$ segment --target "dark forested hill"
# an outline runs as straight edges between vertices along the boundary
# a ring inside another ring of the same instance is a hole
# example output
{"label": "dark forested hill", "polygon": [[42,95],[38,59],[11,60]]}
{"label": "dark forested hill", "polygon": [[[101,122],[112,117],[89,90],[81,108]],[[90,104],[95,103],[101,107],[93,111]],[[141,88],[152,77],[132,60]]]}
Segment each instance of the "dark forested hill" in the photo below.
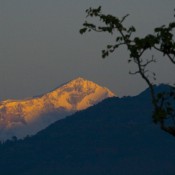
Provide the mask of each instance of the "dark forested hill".
{"label": "dark forested hill", "polygon": [[7,142],[0,147],[0,174],[5,175],[90,175],[175,175],[175,138],[165,133],[153,124],[151,117],[152,109],[148,91],[147,91],[135,97],[111,98],[106,100],[86,110],[77,113],[65,119],[58,121],[36,135],[19,141]]}

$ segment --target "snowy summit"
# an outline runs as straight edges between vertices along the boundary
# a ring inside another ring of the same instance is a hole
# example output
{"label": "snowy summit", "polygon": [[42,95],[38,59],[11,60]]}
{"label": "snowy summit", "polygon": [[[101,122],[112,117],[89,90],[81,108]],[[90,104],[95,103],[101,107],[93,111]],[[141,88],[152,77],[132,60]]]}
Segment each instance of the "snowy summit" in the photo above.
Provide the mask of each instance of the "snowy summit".
{"label": "snowy summit", "polygon": [[84,79],[80,77],[71,81],[48,93],[35,97],[27,99],[21,100],[7,100],[0,102],[0,139],[12,138],[12,136],[23,137],[29,134],[34,134],[57,120],[61,119],[77,111],[85,109],[107,98],[115,96],[108,88],[102,87],[91,81]]}

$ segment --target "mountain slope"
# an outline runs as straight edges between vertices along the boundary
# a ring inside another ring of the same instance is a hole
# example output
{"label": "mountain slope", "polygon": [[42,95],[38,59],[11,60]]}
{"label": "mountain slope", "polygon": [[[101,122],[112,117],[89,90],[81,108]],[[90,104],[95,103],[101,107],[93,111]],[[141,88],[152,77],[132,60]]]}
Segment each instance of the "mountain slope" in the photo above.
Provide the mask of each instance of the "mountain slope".
{"label": "mountain slope", "polygon": [[46,127],[53,122],[66,116],[76,111],[82,110],[87,108],[92,105],[96,104],[106,98],[110,97],[115,96],[111,91],[92,82],[82,78],[78,78],[73,80],[62,86],[48,93],[32,98],[21,100],[8,100],[0,102],[0,138],[11,138],[14,134],[18,137],[22,137],[28,134],[34,134],[38,131]]}
{"label": "mountain slope", "polygon": [[151,116],[152,110],[152,106],[150,102],[149,92],[147,91],[135,97],[115,98],[107,99],[100,103],[83,111],[78,112],[75,114],[62,120],[58,121],[36,135],[23,141],[8,142],[0,148],[0,172],[4,175],[11,175],[15,174],[22,175],[36,175],[40,174],[45,175],[54,175],[58,174],[63,175],[117,175],[115,174],[122,175],[175,175],[175,154],[174,150],[175,144],[175,139],[162,131],[152,123]]}

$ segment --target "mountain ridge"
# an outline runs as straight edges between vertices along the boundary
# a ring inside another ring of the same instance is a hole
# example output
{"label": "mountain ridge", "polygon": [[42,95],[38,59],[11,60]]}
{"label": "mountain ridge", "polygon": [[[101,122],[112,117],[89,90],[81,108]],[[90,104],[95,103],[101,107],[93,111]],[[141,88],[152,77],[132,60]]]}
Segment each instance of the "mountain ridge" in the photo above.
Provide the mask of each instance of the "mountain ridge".
{"label": "mountain ridge", "polygon": [[[87,108],[101,101],[106,98],[110,97],[115,96],[108,88],[102,87],[95,83],[91,81],[79,77],[74,79],[56,89],[42,95],[32,98],[27,98],[23,100],[7,100],[0,102],[0,128],[1,132],[0,134],[5,133],[5,129],[10,133],[13,129],[14,135],[19,135],[15,131],[18,127],[22,131],[22,127],[27,128],[27,130],[31,130],[29,125],[35,124],[35,130],[40,131],[37,129],[37,122],[39,126],[40,125],[44,125],[39,129],[43,129],[47,125],[55,121],[57,119],[50,117],[50,113],[57,113],[61,116],[57,120],[60,119],[76,111],[82,110]],[[26,134],[31,134],[30,132]],[[10,135],[12,136],[12,132]]]}
{"label": "mountain ridge", "polygon": [[106,174],[115,175],[117,174],[122,175],[173,175],[175,172],[175,168],[174,164],[175,160],[175,154],[174,149],[175,145],[175,141],[173,137],[164,132],[152,122],[151,117],[153,108],[150,99],[148,95],[141,94],[133,97],[116,98],[116,97],[106,99],[99,103],[84,110],[77,112],[70,116],[56,122],[52,124],[45,129],[39,132],[34,136],[28,137],[23,140],[13,141],[8,141],[0,147],[0,172],[4,175],[11,175],[15,174],[22,175],[36,175],[40,174],[45,175],[53,175],[57,174],[64,175],[108,175]]}

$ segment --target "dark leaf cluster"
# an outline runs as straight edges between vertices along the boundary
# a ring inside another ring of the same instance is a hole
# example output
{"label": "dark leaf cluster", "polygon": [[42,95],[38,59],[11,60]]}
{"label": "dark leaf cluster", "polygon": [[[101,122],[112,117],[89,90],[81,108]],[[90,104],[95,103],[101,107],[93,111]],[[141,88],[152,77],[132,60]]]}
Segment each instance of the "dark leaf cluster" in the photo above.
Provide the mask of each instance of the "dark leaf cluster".
{"label": "dark leaf cluster", "polygon": [[[153,56],[150,58],[144,59],[143,55],[144,55],[146,51],[151,51],[155,50],[161,53],[163,57],[168,58],[175,65],[175,42],[174,38],[175,26],[175,21],[172,22],[167,25],[163,25],[155,28],[153,34],[149,34],[143,37],[132,36],[137,32],[134,26],[127,27],[123,24],[129,15],[128,14],[121,18],[116,17],[110,14],[106,14],[102,13],[101,6],[97,8],[90,8],[86,10],[87,17],[97,18],[103,25],[98,25],[85,21],[81,30],[80,28],[80,33],[82,34],[93,31],[98,32],[106,32],[113,35],[115,39],[115,43],[107,45],[106,49],[102,50],[102,58],[106,58],[117,49],[121,46],[126,46],[129,52],[129,56],[128,63],[133,62],[137,66],[137,70],[132,74],[139,74],[147,84],[149,87],[151,94],[153,106],[154,106],[153,119],[154,122],[160,124],[161,128],[171,134],[175,136],[175,121],[174,123],[175,115],[175,100],[174,95],[175,97],[175,92],[173,88],[171,90],[168,94],[163,92],[157,95],[154,90],[154,84],[150,78],[149,74],[152,73],[154,81],[156,78],[156,74],[149,71],[148,66],[149,65],[156,62]],[[173,121],[168,123],[168,127],[165,120],[170,119]]]}

